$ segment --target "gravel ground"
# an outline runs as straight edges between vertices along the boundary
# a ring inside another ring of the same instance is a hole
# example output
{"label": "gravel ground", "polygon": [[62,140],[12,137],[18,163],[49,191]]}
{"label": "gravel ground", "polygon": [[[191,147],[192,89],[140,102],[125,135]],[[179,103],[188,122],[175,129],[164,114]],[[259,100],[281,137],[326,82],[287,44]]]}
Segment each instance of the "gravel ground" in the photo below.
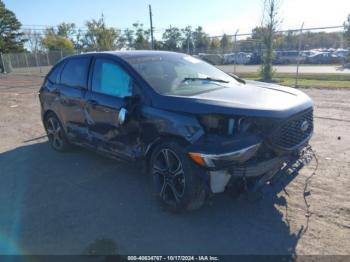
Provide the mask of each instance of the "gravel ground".
{"label": "gravel ground", "polygon": [[0,254],[78,254],[95,252],[99,253],[142,254],[301,254],[329,254],[350,255],[350,174],[350,90],[305,90],[315,101],[315,134],[311,142],[318,158],[318,168],[308,185],[306,198],[310,206],[308,215],[303,195],[306,180],[312,173],[316,164],[315,159],[283,190],[279,183],[266,186],[261,197],[254,201],[244,196],[234,198],[228,194],[221,194],[211,198],[201,210],[183,214],[170,214],[161,209],[152,195],[148,177],[136,167],[104,158],[86,150],[78,149],[66,154],[55,153],[48,145],[40,119],[39,102],[36,94],[42,79],[38,77],[8,75],[0,77]]}

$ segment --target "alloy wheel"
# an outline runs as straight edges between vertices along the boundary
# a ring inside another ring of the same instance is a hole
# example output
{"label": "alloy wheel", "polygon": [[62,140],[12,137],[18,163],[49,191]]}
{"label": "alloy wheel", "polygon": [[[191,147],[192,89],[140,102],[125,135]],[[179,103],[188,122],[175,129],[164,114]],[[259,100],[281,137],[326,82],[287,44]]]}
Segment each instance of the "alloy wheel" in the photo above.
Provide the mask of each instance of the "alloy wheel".
{"label": "alloy wheel", "polygon": [[48,137],[51,144],[55,149],[60,150],[62,149],[64,145],[64,141],[62,129],[58,120],[54,117],[49,117],[47,120],[46,124],[46,128]]}
{"label": "alloy wheel", "polygon": [[152,174],[154,177],[158,189],[158,193],[161,199],[168,204],[175,205],[179,203],[184,194],[185,190],[185,176],[182,164],[179,158],[175,152],[169,149],[165,148],[160,150],[156,156],[152,168]]}

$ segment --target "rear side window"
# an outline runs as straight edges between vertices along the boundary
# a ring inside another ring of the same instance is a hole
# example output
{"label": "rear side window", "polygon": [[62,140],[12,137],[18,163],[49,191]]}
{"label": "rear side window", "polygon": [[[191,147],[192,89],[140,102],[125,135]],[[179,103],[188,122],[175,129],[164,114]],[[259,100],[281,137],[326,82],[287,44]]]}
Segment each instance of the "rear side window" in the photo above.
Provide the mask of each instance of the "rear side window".
{"label": "rear side window", "polygon": [[90,58],[85,57],[83,58],[75,58],[68,60],[63,70],[61,77],[61,84],[67,85],[68,86],[82,88],[86,88],[87,79],[88,73],[88,69],[90,61]]}
{"label": "rear side window", "polygon": [[132,81],[129,75],[119,66],[111,61],[104,59],[96,59],[94,67],[93,75],[92,80],[92,91],[100,93],[110,95],[123,98],[132,94]]}
{"label": "rear side window", "polygon": [[48,80],[51,84],[55,84],[59,82],[59,77],[63,67],[64,63],[63,62],[55,66],[53,70],[50,73],[47,78]]}

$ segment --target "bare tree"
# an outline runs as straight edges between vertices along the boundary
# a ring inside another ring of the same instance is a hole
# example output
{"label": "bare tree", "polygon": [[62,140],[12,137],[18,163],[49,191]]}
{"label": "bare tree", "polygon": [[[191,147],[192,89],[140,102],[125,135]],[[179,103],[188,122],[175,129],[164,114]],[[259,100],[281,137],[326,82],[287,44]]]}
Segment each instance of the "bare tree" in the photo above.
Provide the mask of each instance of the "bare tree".
{"label": "bare tree", "polygon": [[29,30],[31,29],[24,31],[24,36],[27,41],[27,45],[30,51],[35,53],[41,50],[42,48],[42,44],[41,46],[42,40],[42,35],[40,32],[33,30]]}
{"label": "bare tree", "polygon": [[281,4],[281,0],[264,0],[264,7],[262,20],[263,36],[263,41],[265,46],[265,50],[263,58],[263,63],[261,67],[261,75],[264,81],[271,81],[273,76],[273,69],[272,65],[274,54],[274,44],[276,32],[279,25],[281,21],[278,16],[279,9]]}

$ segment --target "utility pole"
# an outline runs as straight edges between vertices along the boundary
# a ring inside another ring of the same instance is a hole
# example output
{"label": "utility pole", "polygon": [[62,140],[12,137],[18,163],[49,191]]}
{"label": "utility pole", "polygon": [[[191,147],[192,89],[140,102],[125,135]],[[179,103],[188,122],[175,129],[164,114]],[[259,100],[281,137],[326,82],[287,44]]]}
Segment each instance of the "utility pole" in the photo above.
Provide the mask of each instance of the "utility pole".
{"label": "utility pole", "polygon": [[152,13],[151,5],[149,5],[149,9],[150,23],[151,39],[151,48],[153,51],[154,47],[154,43],[153,28]]}
{"label": "utility pole", "polygon": [[237,29],[234,36],[234,74],[236,74],[236,67],[237,51],[237,46],[236,48],[237,44],[237,35],[239,31],[239,29]]}
{"label": "utility pole", "polygon": [[295,87],[298,87],[299,72],[300,56],[300,52],[302,40],[302,36],[304,24],[304,22],[303,22],[301,27],[300,29],[300,33],[298,47],[298,52],[297,67],[296,72]]}

